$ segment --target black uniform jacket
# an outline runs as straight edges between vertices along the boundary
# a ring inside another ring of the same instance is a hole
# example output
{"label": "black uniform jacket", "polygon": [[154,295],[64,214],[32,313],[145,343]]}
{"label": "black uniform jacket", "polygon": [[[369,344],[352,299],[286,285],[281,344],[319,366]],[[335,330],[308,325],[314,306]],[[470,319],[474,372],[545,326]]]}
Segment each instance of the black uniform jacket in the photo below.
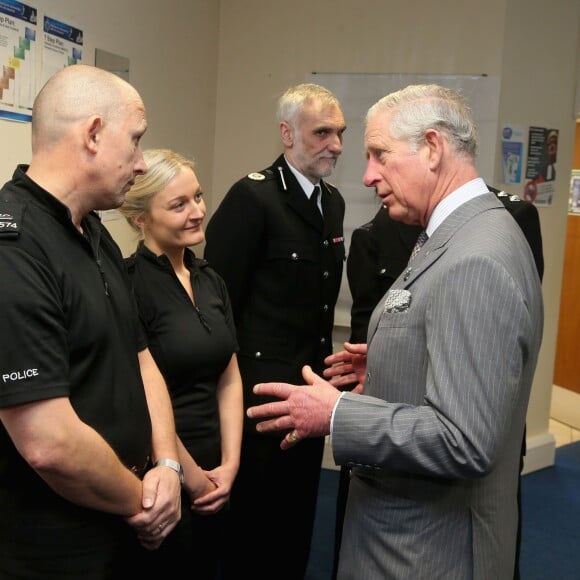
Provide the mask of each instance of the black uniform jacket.
{"label": "black uniform jacket", "polygon": [[303,384],[301,369],[305,363],[320,373],[324,367],[323,359],[332,352],[332,336],[335,304],[338,296],[345,257],[343,230],[345,202],[338,190],[327,182],[321,182],[323,219],[309,203],[304,191],[290,170],[284,158],[280,156],[270,167],[258,173],[252,173],[233,184],[207,225],[205,257],[225,281],[231,298],[240,349],[239,362],[243,380],[245,407],[265,402],[265,397],[256,398],[251,391],[255,383],[275,381]]}

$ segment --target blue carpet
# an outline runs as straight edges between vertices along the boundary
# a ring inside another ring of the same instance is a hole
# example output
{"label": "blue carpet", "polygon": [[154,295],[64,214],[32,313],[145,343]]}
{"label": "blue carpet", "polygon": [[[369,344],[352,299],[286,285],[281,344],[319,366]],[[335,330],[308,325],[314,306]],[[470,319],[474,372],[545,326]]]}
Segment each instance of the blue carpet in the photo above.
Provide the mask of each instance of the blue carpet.
{"label": "blue carpet", "polygon": [[[521,580],[580,580],[580,442],[556,448],[555,466],[522,476],[522,539],[520,563]],[[323,469],[321,475],[317,511],[310,560],[305,580],[331,580],[333,554],[335,505],[339,475],[338,471]]]}
{"label": "blue carpet", "polygon": [[557,448],[555,466],[525,475],[522,479],[522,539],[520,563],[521,580],[580,580],[580,442]]}

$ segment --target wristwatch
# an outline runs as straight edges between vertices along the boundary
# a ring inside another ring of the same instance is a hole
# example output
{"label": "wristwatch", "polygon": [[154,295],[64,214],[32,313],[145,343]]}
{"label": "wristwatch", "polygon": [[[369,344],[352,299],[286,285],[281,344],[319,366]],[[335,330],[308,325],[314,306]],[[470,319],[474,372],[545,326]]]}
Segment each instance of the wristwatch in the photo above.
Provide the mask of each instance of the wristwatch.
{"label": "wristwatch", "polygon": [[183,469],[179,462],[168,458],[163,458],[156,461],[155,467],[159,466],[163,466],[171,468],[179,474],[179,480],[181,485],[184,485],[185,479]]}

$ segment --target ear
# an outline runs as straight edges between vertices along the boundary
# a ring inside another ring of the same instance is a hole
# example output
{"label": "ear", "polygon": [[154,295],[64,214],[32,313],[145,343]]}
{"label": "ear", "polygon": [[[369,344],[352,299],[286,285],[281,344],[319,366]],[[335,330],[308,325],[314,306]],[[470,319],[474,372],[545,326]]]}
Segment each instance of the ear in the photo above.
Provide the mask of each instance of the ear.
{"label": "ear", "polygon": [[136,227],[142,231],[145,219],[144,213],[143,212],[131,218],[133,223]]}
{"label": "ear", "polygon": [[285,121],[281,121],[279,126],[281,138],[282,142],[285,147],[292,147],[294,139],[294,132],[293,128],[290,124]]}
{"label": "ear", "polygon": [[103,122],[102,117],[93,114],[86,122],[84,132],[84,143],[86,148],[92,153],[96,153],[98,149],[101,140],[103,127]]}
{"label": "ear", "polygon": [[440,131],[433,129],[428,129],[425,134],[425,142],[428,153],[428,165],[431,170],[437,170],[440,166],[441,162],[447,143]]}

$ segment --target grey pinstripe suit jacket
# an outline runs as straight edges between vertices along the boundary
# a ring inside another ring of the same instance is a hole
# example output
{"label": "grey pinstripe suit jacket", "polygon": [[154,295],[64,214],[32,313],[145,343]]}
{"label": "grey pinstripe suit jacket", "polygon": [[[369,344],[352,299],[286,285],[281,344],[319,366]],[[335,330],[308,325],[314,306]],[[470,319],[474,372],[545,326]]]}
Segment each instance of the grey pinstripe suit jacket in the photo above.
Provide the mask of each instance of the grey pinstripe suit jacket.
{"label": "grey pinstripe suit jacket", "polygon": [[543,330],[543,307],[540,283],[530,248],[517,224],[493,194],[484,194],[459,207],[440,225],[407,270],[400,276],[375,309],[369,324],[367,370],[364,395],[344,394],[336,408],[333,425],[332,448],[336,464],[354,465],[344,526],[339,575],[340,580],[381,580],[390,579],[501,580],[513,577],[517,516],[516,498],[521,444],[527,406]]}

